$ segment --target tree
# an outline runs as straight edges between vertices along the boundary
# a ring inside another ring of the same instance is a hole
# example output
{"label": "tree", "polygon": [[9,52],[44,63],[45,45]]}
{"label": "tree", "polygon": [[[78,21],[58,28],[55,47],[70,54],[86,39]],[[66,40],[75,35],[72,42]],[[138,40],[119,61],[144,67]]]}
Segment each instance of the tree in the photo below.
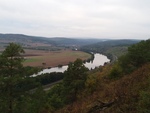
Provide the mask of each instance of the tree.
{"label": "tree", "polygon": [[150,77],[147,79],[148,80],[143,82],[148,82],[147,87],[146,85],[146,89],[144,86],[144,90],[140,91],[140,96],[138,104],[138,107],[139,113],[150,113]]}
{"label": "tree", "polygon": [[141,66],[145,63],[150,61],[150,40],[145,40],[147,41],[142,41],[137,44],[135,44],[129,47],[128,50],[128,55],[130,59],[132,65],[137,66],[135,67],[140,67]]}
{"label": "tree", "polygon": [[122,70],[120,66],[118,64],[114,64],[111,70],[110,71],[109,78],[112,79],[116,79],[120,77],[121,77]]}
{"label": "tree", "polygon": [[147,41],[142,41],[129,47],[128,49],[128,53],[122,56],[118,59],[118,62],[121,67],[123,71],[123,72],[128,73],[129,73],[136,69],[137,68],[141,67],[144,64],[148,62],[150,62],[150,40],[145,40]]}
{"label": "tree", "polygon": [[65,99],[69,101],[68,103],[75,101],[77,97],[78,92],[85,87],[85,83],[87,75],[87,73],[85,73],[89,70],[83,65],[83,63],[81,59],[77,59],[74,63],[70,63],[68,67],[67,71],[65,71],[64,80],[63,79],[64,84],[65,92],[67,96],[67,99]]}
{"label": "tree", "polygon": [[142,93],[141,91],[139,104],[138,106],[138,109],[140,113],[150,113],[150,91],[143,91]]}
{"label": "tree", "polygon": [[2,53],[0,56],[0,88],[1,93],[0,97],[1,103],[2,104],[1,107],[2,112],[11,113],[13,113],[13,106],[15,106],[14,101],[15,103],[15,98],[17,97],[18,93],[18,91],[16,94],[16,86],[18,81],[23,78],[22,73],[23,66],[22,63],[24,59],[22,59],[24,58],[20,55],[25,52],[24,51],[22,47],[19,45],[12,43],[10,43]]}

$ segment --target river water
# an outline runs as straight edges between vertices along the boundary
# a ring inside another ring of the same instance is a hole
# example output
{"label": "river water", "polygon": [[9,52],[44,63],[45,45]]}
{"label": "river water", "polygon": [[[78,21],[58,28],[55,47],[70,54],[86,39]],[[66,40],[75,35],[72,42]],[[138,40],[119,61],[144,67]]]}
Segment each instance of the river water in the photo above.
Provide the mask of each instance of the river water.
{"label": "river water", "polygon": [[[86,62],[84,65],[90,70],[95,68],[96,67],[102,66],[106,63],[111,61],[105,56],[101,54],[97,53],[95,54],[94,55],[94,60],[89,62]],[[49,69],[45,69],[41,71],[37,74],[32,75],[35,76],[40,75],[45,73],[60,72],[64,72],[66,69],[67,71],[68,65],[64,65],[66,66],[62,66],[61,68],[57,67],[54,67]]]}

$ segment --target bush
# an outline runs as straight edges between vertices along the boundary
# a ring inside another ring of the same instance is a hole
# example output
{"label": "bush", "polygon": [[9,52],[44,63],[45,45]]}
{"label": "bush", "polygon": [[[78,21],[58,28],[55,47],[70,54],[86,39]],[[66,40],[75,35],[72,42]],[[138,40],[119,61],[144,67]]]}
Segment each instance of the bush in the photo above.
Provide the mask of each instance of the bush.
{"label": "bush", "polygon": [[109,75],[108,75],[110,79],[116,79],[122,76],[122,70],[120,66],[116,64],[115,64],[111,70]]}

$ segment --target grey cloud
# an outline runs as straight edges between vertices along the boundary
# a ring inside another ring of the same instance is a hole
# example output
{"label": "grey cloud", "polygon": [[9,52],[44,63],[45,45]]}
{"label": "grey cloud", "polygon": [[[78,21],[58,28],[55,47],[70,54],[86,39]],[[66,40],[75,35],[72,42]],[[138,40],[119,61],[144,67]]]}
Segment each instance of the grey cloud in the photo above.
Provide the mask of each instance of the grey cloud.
{"label": "grey cloud", "polygon": [[105,38],[103,37],[110,38],[149,38],[150,32],[149,34],[150,16],[149,14],[150,10],[150,1],[148,0],[90,0],[35,0],[0,0],[0,11],[1,19],[0,17],[1,32],[8,33],[6,32],[19,33],[23,33],[27,34],[45,36],[50,37],[54,36],[73,37],[88,37]]}

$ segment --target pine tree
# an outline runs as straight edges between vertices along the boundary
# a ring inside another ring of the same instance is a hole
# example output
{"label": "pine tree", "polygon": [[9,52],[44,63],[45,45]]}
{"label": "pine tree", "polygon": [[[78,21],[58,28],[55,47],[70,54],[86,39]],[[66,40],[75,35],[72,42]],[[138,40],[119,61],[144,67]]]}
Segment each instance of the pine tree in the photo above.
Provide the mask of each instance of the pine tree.
{"label": "pine tree", "polygon": [[24,60],[22,56],[20,55],[25,52],[24,51],[22,47],[19,45],[12,43],[10,43],[2,53],[0,56],[0,93],[1,91],[0,98],[0,102],[1,106],[0,108],[0,112],[11,113],[13,113],[13,111],[15,104],[15,98],[19,95],[18,93],[20,92],[16,91],[16,88],[15,88],[19,80],[23,79],[22,72],[23,65],[22,64],[23,60]]}
{"label": "pine tree", "polygon": [[63,83],[64,81],[65,92],[67,96],[67,99],[66,100],[70,101],[66,103],[69,103],[75,101],[77,97],[77,95],[81,89],[82,90],[85,86],[85,83],[87,75],[87,73],[85,73],[89,70],[83,65],[83,63],[81,59],[77,59],[74,63],[70,63],[66,72],[65,73],[64,79]]}

